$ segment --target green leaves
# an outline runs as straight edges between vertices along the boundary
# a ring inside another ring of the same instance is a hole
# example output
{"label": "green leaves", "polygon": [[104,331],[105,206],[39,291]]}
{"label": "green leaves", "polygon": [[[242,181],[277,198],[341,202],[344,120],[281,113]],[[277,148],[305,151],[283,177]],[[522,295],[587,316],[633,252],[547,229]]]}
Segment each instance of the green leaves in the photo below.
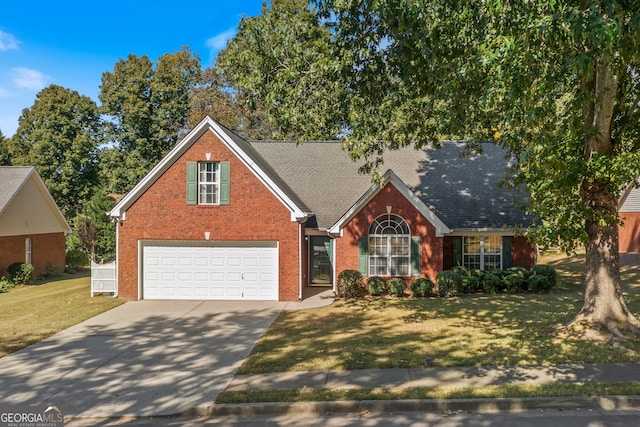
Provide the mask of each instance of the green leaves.
{"label": "green leaves", "polygon": [[37,169],[62,212],[68,218],[73,218],[91,195],[93,187],[97,182],[97,147],[102,143],[101,122],[96,104],[89,98],[59,86],[52,85],[39,92],[32,107],[24,110],[19,120],[19,126],[10,143],[10,152],[13,165],[31,165]]}

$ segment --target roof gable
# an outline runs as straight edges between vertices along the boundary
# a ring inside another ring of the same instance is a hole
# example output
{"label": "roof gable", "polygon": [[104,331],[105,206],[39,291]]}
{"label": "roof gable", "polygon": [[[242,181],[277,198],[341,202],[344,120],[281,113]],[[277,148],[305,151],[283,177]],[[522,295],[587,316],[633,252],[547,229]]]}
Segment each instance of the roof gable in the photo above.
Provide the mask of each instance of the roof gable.
{"label": "roof gable", "polygon": [[429,209],[405,184],[392,170],[388,170],[384,175],[380,184],[374,183],[369,189],[328,231],[332,234],[340,234],[341,230],[345,226],[387,185],[392,185],[408,200],[412,203],[415,207],[436,229],[436,236],[441,236],[451,231],[442,220]]}
{"label": "roof gable", "polygon": [[34,167],[0,167],[0,181],[4,183],[0,188],[0,236],[53,233],[63,232],[71,235],[71,229],[48,190],[46,186]]}
{"label": "roof gable", "polygon": [[109,212],[110,216],[122,220],[126,220],[126,211],[146,190],[150,188],[161,175],[167,170],[206,132],[210,131],[236,156],[241,160],[244,164],[283,204],[290,212],[292,221],[305,219],[309,216],[302,201],[298,197],[261,157],[248,142],[224,127],[209,117],[206,117],[188,134]]}

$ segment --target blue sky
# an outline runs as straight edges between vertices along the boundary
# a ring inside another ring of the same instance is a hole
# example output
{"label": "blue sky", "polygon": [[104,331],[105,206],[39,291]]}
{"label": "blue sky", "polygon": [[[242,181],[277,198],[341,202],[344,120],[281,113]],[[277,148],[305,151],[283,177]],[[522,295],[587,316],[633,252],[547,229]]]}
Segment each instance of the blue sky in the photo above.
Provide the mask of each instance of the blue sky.
{"label": "blue sky", "polygon": [[32,107],[38,91],[51,84],[56,84],[90,97],[97,103],[102,72],[112,71],[115,63],[129,54],[146,55],[155,63],[158,57],[165,53],[178,51],[182,46],[188,46],[201,57],[203,69],[213,64],[217,54],[234,34],[242,16],[253,16],[260,13],[263,0],[220,0],[175,2],[162,0],[48,1],[37,0],[24,3],[14,0],[7,0],[0,8],[0,129],[6,137],[15,134],[22,109]]}

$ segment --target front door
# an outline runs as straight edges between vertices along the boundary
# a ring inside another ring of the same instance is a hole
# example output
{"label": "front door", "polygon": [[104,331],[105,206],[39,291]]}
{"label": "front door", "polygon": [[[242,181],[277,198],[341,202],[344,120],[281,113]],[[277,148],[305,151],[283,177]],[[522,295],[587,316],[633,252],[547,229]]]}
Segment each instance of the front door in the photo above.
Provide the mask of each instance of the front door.
{"label": "front door", "polygon": [[310,236],[310,263],[311,267],[310,276],[310,284],[315,285],[331,285],[333,276],[333,264],[332,260],[333,254],[332,247],[333,241],[331,238],[324,236]]}

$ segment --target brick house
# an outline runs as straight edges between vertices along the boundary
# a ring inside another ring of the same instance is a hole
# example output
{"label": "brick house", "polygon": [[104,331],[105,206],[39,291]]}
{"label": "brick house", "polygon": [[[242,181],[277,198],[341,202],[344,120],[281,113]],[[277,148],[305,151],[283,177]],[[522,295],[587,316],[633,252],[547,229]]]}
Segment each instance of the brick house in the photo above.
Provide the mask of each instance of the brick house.
{"label": "brick house", "polygon": [[640,188],[630,186],[623,194],[619,203],[619,216],[622,222],[619,228],[619,240],[620,252],[625,253],[640,253]]}
{"label": "brick house", "polygon": [[291,301],[301,299],[306,286],[335,286],[337,274],[346,269],[358,269],[366,276],[402,277],[409,281],[421,276],[434,279],[438,272],[456,265],[488,269],[515,266],[532,267],[535,261],[534,250],[524,237],[516,236],[515,230],[530,220],[513,204],[514,194],[497,186],[507,167],[505,152],[494,144],[485,144],[483,155],[462,156],[464,143],[444,143],[442,149],[407,149],[385,154],[383,183],[372,183],[370,176],[358,174],[358,167],[336,141],[296,143],[276,141],[246,141],[208,117],[195,127],[164,159],[109,212],[118,223],[117,234],[118,296],[129,299],[253,299]]}
{"label": "brick house", "polygon": [[66,261],[66,236],[71,234],[71,229],[34,167],[14,167],[2,166],[0,170],[0,223],[0,276],[8,276],[7,267],[16,262],[33,264],[35,277],[43,274],[48,267],[60,271],[64,270]]}

